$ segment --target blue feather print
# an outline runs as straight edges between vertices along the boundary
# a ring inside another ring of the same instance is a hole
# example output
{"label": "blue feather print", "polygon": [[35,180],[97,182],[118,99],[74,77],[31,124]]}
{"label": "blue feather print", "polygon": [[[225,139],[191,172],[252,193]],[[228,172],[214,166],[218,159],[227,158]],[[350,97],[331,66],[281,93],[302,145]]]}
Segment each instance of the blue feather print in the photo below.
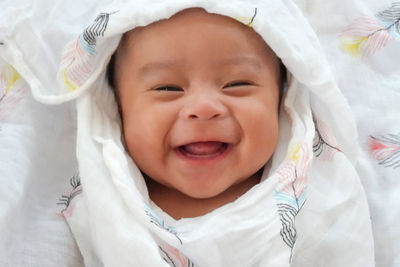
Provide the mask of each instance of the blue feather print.
{"label": "blue feather print", "polygon": [[295,221],[296,217],[306,202],[306,195],[309,169],[311,160],[310,149],[307,144],[297,144],[292,147],[289,152],[287,161],[283,168],[277,171],[280,187],[275,190],[274,198],[277,202],[278,213],[282,226],[280,234],[285,244],[289,247],[291,252],[290,255],[289,262],[292,262],[293,249],[297,239],[297,231],[295,225]]}
{"label": "blue feather print", "polygon": [[182,245],[182,240],[180,239],[176,230],[175,227],[166,225],[165,221],[154,212],[151,208],[146,205],[145,206],[145,213],[149,216],[150,220],[151,223],[164,230],[174,235],[179,241]]}

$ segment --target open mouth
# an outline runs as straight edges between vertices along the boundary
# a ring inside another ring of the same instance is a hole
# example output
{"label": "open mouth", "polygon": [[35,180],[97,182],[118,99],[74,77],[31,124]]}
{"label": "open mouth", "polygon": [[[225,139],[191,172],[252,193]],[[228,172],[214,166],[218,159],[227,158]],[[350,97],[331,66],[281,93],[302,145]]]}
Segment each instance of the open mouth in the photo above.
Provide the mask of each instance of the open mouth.
{"label": "open mouth", "polygon": [[222,142],[214,141],[209,141],[205,142],[197,142],[184,145],[177,147],[176,150],[181,156],[191,159],[210,159],[217,158],[225,154],[231,146],[230,144]]}

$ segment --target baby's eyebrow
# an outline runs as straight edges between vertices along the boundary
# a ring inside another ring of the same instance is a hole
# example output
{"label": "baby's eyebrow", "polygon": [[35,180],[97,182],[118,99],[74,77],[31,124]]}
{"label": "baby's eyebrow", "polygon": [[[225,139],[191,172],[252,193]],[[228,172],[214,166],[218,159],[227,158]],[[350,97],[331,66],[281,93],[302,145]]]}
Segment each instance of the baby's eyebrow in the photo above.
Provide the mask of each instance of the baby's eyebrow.
{"label": "baby's eyebrow", "polygon": [[162,61],[157,61],[148,63],[143,66],[142,65],[139,69],[139,73],[142,75],[150,74],[153,72],[165,70],[167,70],[173,67],[177,67],[179,65],[183,65],[182,62],[181,62],[177,60],[164,60]]}
{"label": "baby's eyebrow", "polygon": [[235,56],[237,57],[233,57],[221,60],[221,61],[217,63],[222,66],[239,66],[243,65],[252,67],[256,70],[260,70],[261,68],[262,63],[261,62],[258,58],[247,56]]}
{"label": "baby's eyebrow", "polygon": [[[234,56],[236,57],[231,57],[216,61],[215,63],[220,67],[242,66],[251,67],[255,71],[261,70],[262,62],[258,58],[246,56]],[[159,60],[161,61],[156,61],[148,63],[144,65],[139,68],[139,73],[142,75],[148,75],[155,72],[168,70],[172,68],[183,67],[186,65],[185,61],[177,60]]]}

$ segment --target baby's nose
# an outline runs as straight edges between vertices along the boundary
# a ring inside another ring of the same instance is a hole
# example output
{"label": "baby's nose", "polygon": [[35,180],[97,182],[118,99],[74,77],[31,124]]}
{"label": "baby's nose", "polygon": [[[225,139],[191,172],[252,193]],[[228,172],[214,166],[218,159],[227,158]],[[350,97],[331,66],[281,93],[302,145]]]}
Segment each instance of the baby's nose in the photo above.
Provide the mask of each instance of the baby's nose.
{"label": "baby's nose", "polygon": [[181,111],[181,115],[184,119],[188,119],[193,120],[193,119],[204,120],[208,120],[212,119],[221,118],[226,115],[228,110],[226,106],[218,97],[211,93],[212,94],[202,93],[204,94],[196,95],[192,96],[184,105]]}

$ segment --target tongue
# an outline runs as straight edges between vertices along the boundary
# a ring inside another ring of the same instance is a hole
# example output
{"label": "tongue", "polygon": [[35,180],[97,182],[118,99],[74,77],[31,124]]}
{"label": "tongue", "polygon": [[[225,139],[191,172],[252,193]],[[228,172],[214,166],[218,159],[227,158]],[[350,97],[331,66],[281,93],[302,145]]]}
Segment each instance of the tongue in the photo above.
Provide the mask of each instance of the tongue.
{"label": "tongue", "polygon": [[187,152],[191,154],[198,155],[205,155],[214,154],[221,150],[223,146],[223,142],[217,142],[214,141],[210,142],[201,142],[193,143],[183,146],[183,149]]}

